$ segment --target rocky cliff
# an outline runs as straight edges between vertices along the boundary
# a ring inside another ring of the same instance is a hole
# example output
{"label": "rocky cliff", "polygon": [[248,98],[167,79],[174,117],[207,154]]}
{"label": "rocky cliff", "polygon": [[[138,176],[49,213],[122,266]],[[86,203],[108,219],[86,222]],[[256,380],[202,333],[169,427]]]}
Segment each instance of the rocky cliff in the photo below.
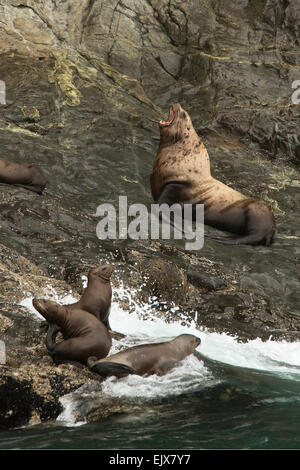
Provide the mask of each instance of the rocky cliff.
{"label": "rocky cliff", "polygon": [[[198,325],[237,335],[243,340],[256,337],[298,338],[300,330],[299,313],[299,224],[299,163],[300,159],[299,106],[292,101],[293,82],[300,79],[300,10],[298,0],[110,0],[0,0],[0,80],[6,84],[6,104],[0,105],[0,132],[1,156],[8,159],[30,161],[41,165],[48,179],[47,189],[42,197],[2,185],[1,202],[1,246],[0,331],[7,347],[7,362],[0,371],[0,429],[56,418],[61,410],[60,397],[86,383],[99,384],[90,371],[78,371],[72,366],[54,367],[44,347],[44,329],[19,303],[25,296],[44,295],[46,286],[64,294],[73,288],[81,293],[80,275],[102,260],[117,264],[128,289],[140,287],[141,279],[146,281],[138,296],[141,303],[153,295],[165,302],[174,303],[183,311],[198,311]],[[164,119],[172,102],[180,102],[190,114],[210,153],[215,174],[225,182],[246,193],[264,198],[272,205],[282,237],[272,252],[265,249],[226,250],[210,243],[205,253],[187,253],[177,246],[153,242],[100,244],[95,235],[97,201],[112,201],[121,193],[139,194],[150,204],[149,176],[158,138],[157,120]],[[105,413],[133,409],[116,401],[105,406]],[[90,419],[99,419],[99,414],[93,412]]]}

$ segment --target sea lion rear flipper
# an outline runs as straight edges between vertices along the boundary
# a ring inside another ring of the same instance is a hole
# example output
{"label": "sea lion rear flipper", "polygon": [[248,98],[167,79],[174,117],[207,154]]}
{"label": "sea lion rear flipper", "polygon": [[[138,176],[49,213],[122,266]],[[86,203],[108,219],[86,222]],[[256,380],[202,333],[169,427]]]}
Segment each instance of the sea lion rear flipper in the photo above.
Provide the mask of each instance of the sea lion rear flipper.
{"label": "sea lion rear flipper", "polygon": [[15,183],[13,186],[18,187],[20,187],[30,191],[36,193],[40,195],[42,195],[44,189],[45,188],[39,185],[31,184],[27,184],[29,185]]}
{"label": "sea lion rear flipper", "polygon": [[128,375],[133,374],[135,373],[134,369],[126,365],[120,363],[108,362],[99,362],[94,365],[90,367],[90,370],[97,373],[103,377],[115,376],[120,377]]}
{"label": "sea lion rear flipper", "polygon": [[244,236],[238,237],[223,237],[225,238],[206,235],[205,233],[205,238],[227,245],[242,245],[246,244],[251,245],[259,244],[264,238],[266,238],[266,244],[268,247],[271,242],[268,237],[263,237],[261,233],[252,233],[254,234],[249,234]]}

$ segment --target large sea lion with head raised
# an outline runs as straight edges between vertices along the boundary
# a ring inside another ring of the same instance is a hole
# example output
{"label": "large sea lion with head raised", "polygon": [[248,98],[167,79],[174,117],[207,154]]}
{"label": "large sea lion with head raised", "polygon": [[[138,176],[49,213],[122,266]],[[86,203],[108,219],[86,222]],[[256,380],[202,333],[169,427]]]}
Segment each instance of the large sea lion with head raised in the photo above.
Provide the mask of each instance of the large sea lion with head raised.
{"label": "large sea lion with head raised", "polygon": [[220,238],[212,236],[207,237],[223,243],[232,245],[247,244],[260,244],[271,245],[275,231],[275,223],[273,214],[268,205],[263,201],[248,197],[222,183],[211,176],[209,155],[203,143],[194,129],[190,116],[179,104],[175,104],[170,107],[169,120],[159,123],[160,135],[160,144],[154,161],[153,170],[151,174],[151,190],[154,201],[159,204],[165,203],[171,205],[175,203],[186,204],[204,204],[204,223],[218,229],[233,233],[236,237]]}
{"label": "large sea lion with head raised", "polygon": [[145,375],[150,375],[155,374],[160,375],[164,375],[178,363],[194,352],[194,351],[201,342],[200,338],[190,334],[182,334],[170,341],[148,344],[144,344],[132,347],[107,357],[104,359],[97,360],[93,357],[89,358],[87,364],[90,369],[103,377],[113,376],[122,377],[130,374]]}
{"label": "large sea lion with head raised", "polygon": [[4,159],[0,159],[0,183],[3,183],[21,187],[39,194],[42,194],[47,182],[45,177],[42,171],[39,166],[33,164],[22,162],[12,162]]}
{"label": "large sea lion with head raised", "polygon": [[55,363],[66,362],[78,362],[85,365],[89,356],[94,356],[99,359],[107,356],[112,344],[112,339],[105,325],[95,316],[87,312],[80,309],[69,309],[68,307],[60,305],[53,301],[41,299],[33,299],[32,303],[35,309],[50,323],[58,325],[61,329],[64,339],[60,342],[56,344],[48,330],[46,341],[46,346]]}

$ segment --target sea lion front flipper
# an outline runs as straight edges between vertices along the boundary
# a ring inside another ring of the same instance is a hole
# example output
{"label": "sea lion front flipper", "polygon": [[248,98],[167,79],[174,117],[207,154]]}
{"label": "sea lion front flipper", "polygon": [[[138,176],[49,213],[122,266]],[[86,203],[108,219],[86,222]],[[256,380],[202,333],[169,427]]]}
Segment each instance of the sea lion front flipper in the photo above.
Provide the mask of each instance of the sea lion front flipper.
{"label": "sea lion front flipper", "polygon": [[157,366],[153,368],[152,373],[153,373],[160,376],[166,375],[171,369],[175,367],[179,360],[167,359],[163,361],[160,361],[158,365]]}
{"label": "sea lion front flipper", "polygon": [[162,204],[164,203],[168,205],[171,205],[178,202],[179,201],[183,201],[186,199],[185,195],[185,191],[187,187],[188,184],[186,182],[182,181],[183,182],[171,182],[166,184],[163,188],[156,202],[158,204]]}
{"label": "sea lion front flipper", "polygon": [[56,343],[56,337],[58,333],[61,329],[58,325],[51,323],[49,323],[49,324],[46,337],[46,346],[49,352],[51,353],[54,351]]}
{"label": "sea lion front flipper", "polygon": [[[175,213],[177,210],[177,215],[179,215],[181,221],[182,209],[182,205],[177,201],[183,201],[188,204],[188,201],[186,191],[189,183],[182,181],[179,182],[171,182],[166,184],[163,188],[156,202],[160,206],[159,219],[162,223],[165,222],[169,225],[170,224],[180,232],[182,231],[182,226],[176,223],[177,218]],[[163,208],[165,204],[167,206],[166,211]],[[171,215],[169,208],[172,207]]]}
{"label": "sea lion front flipper", "polygon": [[135,373],[134,369],[126,365],[120,363],[108,362],[99,362],[89,368],[91,369],[90,370],[97,373],[103,377],[105,378],[111,376],[121,377]]}

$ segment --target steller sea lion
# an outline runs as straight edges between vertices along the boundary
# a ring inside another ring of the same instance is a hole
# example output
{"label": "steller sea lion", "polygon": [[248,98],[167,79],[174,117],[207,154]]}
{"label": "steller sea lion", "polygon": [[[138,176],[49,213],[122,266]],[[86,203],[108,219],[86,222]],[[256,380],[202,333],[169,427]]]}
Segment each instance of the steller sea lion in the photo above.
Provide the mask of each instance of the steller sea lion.
{"label": "steller sea lion", "polygon": [[45,177],[41,169],[36,165],[28,163],[22,162],[14,162],[8,161],[4,159],[0,159],[0,183],[3,183],[21,187],[39,194],[42,194],[47,182]]}
{"label": "steller sea lion", "polygon": [[94,315],[103,322],[106,327],[110,330],[109,320],[108,320],[110,312],[112,292],[110,281],[111,276],[115,269],[115,267],[111,265],[103,265],[92,268],[89,272],[88,277],[88,283],[80,300],[75,303],[67,305],[70,309],[77,309],[79,308],[88,312]]}
{"label": "steller sea lion", "polygon": [[225,238],[210,236],[206,237],[225,244],[235,245],[244,244],[263,244],[270,246],[275,232],[275,223],[273,214],[268,205],[263,201],[248,197],[222,183],[211,176],[209,155],[204,145],[194,129],[190,116],[179,104],[175,104],[170,107],[169,120],[159,123],[160,133],[160,144],[154,161],[153,170],[150,176],[152,196],[155,202],[159,204],[165,203],[170,206],[175,203],[184,204],[204,204],[204,223],[218,229],[233,233],[238,236]]}
{"label": "steller sea lion", "polygon": [[61,329],[64,340],[56,344],[48,330],[46,341],[46,346],[55,363],[68,362],[78,362],[85,365],[89,356],[94,356],[99,359],[107,356],[112,344],[112,339],[105,325],[95,316],[87,312],[80,309],[69,309],[68,307],[60,305],[53,301],[41,299],[33,299],[32,303],[35,309],[50,323],[58,325]]}
{"label": "steller sea lion", "polygon": [[201,342],[200,338],[189,334],[182,334],[170,341],[160,343],[144,344],[132,347],[107,357],[103,359],[97,360],[93,357],[89,358],[87,364],[90,369],[103,377],[113,376],[122,377],[130,374],[145,375],[150,375],[155,374],[160,375],[164,375],[178,363],[193,352]]}
{"label": "steller sea lion", "polygon": [[[88,278],[88,283],[80,300],[72,304],[65,305],[70,309],[80,309],[88,312],[96,316],[110,330],[109,320],[112,292],[110,281],[111,276],[115,269],[115,267],[111,265],[102,265],[93,268],[89,271]],[[56,336],[60,329],[59,325],[51,324],[48,327],[47,334],[55,341]]]}

